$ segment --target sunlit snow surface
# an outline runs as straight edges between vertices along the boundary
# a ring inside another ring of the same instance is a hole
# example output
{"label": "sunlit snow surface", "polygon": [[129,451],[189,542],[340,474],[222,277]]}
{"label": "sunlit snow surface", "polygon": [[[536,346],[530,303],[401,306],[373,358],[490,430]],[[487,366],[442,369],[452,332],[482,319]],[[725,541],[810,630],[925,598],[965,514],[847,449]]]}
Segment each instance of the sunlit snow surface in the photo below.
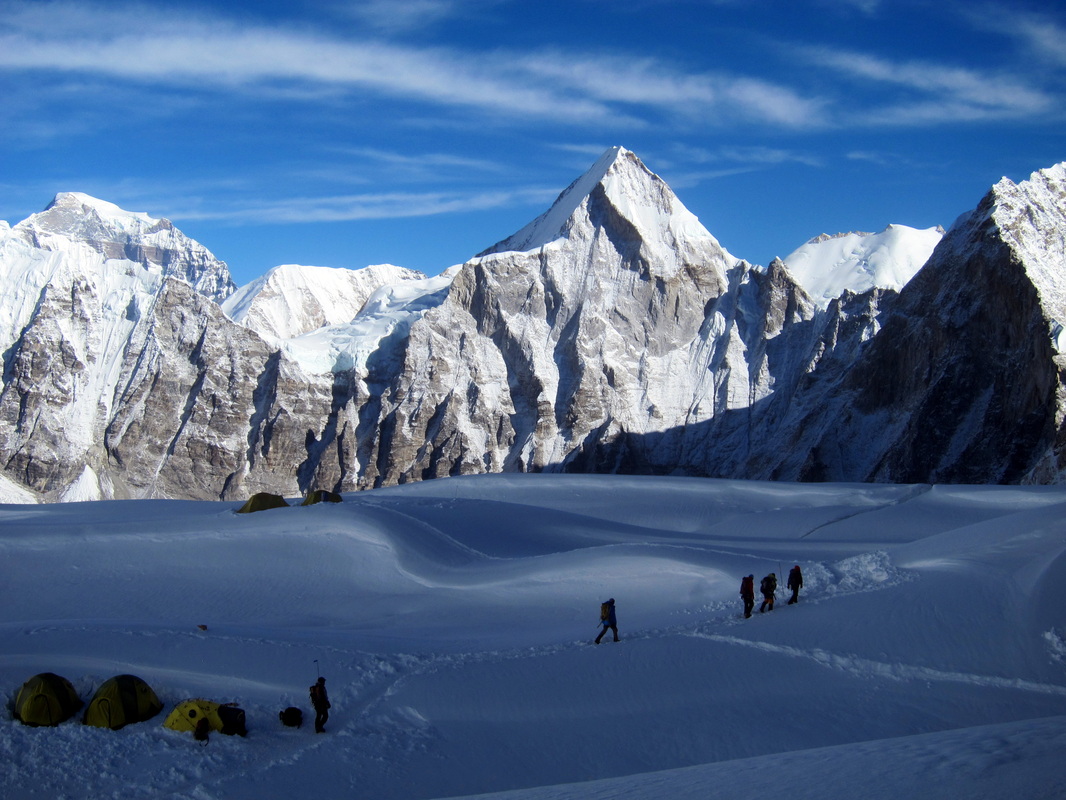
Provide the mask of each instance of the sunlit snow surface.
{"label": "sunlit snow surface", "polygon": [[926,262],[943,235],[943,231],[936,228],[920,230],[901,225],[890,225],[880,233],[852,233],[818,237],[803,245],[784,259],[788,272],[820,306],[824,307],[847,291],[859,293],[875,287],[899,291]]}
{"label": "sunlit snow surface", "polygon": [[[161,726],[163,716],[113,732],[68,722],[54,729],[26,728],[9,716],[0,723],[0,782],[3,798],[442,798],[496,792],[525,800],[573,798],[853,797],[874,798],[1048,798],[1066,796],[1066,489],[777,484],[655,478],[501,475],[439,480],[346,496],[344,502],[236,515],[237,503],[140,501],[0,507],[0,674],[10,704],[24,679],[49,670],[68,677],[86,700],[105,678],[130,671],[149,681],[169,709],[189,696],[238,703],[248,714],[247,738],[213,735],[206,747]],[[799,605],[787,606],[783,588],[775,611],[742,620],[737,593],[741,575],[786,574],[793,564],[802,564],[806,582]],[[326,735],[280,726],[277,712],[292,703],[310,711],[306,691],[321,669],[334,703]],[[600,601],[616,598],[622,642],[593,645]]]}

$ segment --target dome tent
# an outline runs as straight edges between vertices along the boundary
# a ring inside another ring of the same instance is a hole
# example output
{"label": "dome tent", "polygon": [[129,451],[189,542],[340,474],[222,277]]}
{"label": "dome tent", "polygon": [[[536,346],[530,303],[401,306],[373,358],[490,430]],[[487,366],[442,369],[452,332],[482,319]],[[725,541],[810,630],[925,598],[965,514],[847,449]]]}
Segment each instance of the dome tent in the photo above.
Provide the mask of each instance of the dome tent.
{"label": "dome tent", "polygon": [[106,681],[99,687],[87,706],[83,720],[85,724],[117,730],[128,724],[144,721],[153,717],[161,711],[163,707],[156,694],[146,682],[134,675],[125,674],[113,677]]}
{"label": "dome tent", "polygon": [[338,503],[342,502],[342,497],[338,494],[331,491],[318,489],[310,491],[301,504],[305,506],[315,504],[322,502]]}
{"label": "dome tent", "polygon": [[210,730],[220,732],[227,735],[239,735],[243,736],[247,733],[244,711],[233,704],[223,704],[201,699],[191,699],[179,703],[170,713],[164,721],[164,727],[183,732],[195,732],[199,723],[205,719]]}
{"label": "dome tent", "polygon": [[236,513],[248,513],[275,508],[288,507],[288,503],[285,499],[278,495],[265,492],[261,492],[252,495]]}
{"label": "dome tent", "polygon": [[15,699],[14,716],[25,724],[32,726],[55,726],[73,716],[84,704],[70,682],[61,676],[49,672],[35,675],[24,683]]}

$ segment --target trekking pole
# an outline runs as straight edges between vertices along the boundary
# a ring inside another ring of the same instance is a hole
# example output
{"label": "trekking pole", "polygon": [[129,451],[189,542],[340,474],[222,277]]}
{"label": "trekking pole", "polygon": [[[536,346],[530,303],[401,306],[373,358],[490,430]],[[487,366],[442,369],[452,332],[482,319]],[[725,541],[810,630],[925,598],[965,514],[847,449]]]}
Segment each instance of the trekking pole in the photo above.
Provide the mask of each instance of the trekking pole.
{"label": "trekking pole", "polygon": [[321,676],[319,664],[319,660],[314,658],[314,662],[316,666],[316,678]]}

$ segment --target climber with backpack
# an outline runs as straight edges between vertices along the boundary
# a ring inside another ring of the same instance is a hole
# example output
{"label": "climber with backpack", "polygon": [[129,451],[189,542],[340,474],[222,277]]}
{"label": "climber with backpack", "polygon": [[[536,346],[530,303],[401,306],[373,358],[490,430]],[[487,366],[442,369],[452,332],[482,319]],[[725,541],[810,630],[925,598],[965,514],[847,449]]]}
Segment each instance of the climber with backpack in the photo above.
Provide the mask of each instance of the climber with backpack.
{"label": "climber with backpack", "polygon": [[595,644],[599,644],[602,638],[608,630],[612,630],[615,642],[619,642],[615,609],[615,600],[612,598],[601,604],[600,624],[603,626],[601,631],[595,640]]}
{"label": "climber with backpack", "polygon": [[803,584],[802,572],[798,563],[790,570],[787,582],[787,587],[793,592],[787,604],[793,604],[798,602],[799,591]]}
{"label": "climber with backpack", "polygon": [[750,618],[754,605],[755,600],[754,587],[754,574],[742,578],[742,580],[739,593],[742,599],[744,608],[743,618]]}
{"label": "climber with backpack", "polygon": [[315,727],[316,733],[321,733],[325,732],[324,726],[329,716],[328,712],[331,706],[326,690],[324,677],[319,676],[316,683],[309,687],[310,699],[316,713],[315,722]]}
{"label": "climber with backpack", "polygon": [[766,612],[768,605],[771,612],[774,608],[775,594],[777,586],[776,573],[771,573],[762,579],[760,586],[760,590],[764,598],[760,608],[760,613]]}

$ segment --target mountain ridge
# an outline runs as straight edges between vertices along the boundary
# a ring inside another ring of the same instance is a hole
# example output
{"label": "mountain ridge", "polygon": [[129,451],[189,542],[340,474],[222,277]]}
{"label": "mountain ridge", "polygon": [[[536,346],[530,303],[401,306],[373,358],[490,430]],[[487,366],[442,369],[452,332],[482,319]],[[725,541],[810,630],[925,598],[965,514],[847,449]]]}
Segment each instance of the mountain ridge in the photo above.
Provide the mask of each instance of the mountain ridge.
{"label": "mountain ridge", "polygon": [[[1066,165],[1056,165],[1019,184],[1001,181],[949,230],[916,273],[912,245],[885,244],[886,260],[908,261],[902,273],[873,265],[871,237],[858,239],[842,274],[826,280],[840,295],[819,294],[800,268],[780,260],[760,268],[731,255],[635,153],[612,147],[542,215],[493,247],[432,279],[391,265],[365,272],[289,266],[236,291],[225,265],[168,223],[75,193],[62,193],[46,211],[0,233],[0,330],[5,358],[0,404],[0,449],[5,477],[43,497],[240,497],[261,489],[294,496],[312,488],[351,490],[453,475],[502,471],[598,471],[812,480],[1059,482],[1065,437],[1056,344],[1066,318],[1066,271],[1060,245],[1066,229]],[[276,302],[256,323],[235,310]],[[886,239],[935,235],[889,225]],[[994,310],[1004,292],[1016,304],[1005,318]],[[815,263],[847,237],[804,245],[823,248]]]}

